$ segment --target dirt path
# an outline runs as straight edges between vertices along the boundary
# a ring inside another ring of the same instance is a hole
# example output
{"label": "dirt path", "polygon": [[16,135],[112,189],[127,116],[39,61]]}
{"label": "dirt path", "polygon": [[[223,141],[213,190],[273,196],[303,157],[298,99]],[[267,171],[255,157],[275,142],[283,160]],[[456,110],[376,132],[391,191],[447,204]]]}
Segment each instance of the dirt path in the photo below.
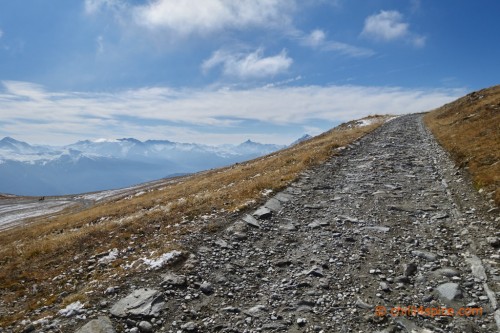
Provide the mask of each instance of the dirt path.
{"label": "dirt path", "polygon": [[[422,124],[420,115],[409,115],[393,120],[346,149],[327,163],[306,173],[295,183],[253,214],[256,219],[242,215],[226,230],[213,234],[194,234],[185,243],[191,250],[191,257],[178,269],[151,273],[106,299],[108,305],[86,310],[88,319],[107,314],[118,332],[390,332],[496,332],[500,326],[499,294],[500,290],[500,234],[498,212],[489,209],[455,168]],[[157,291],[155,300],[138,306],[150,310],[158,306],[159,312],[125,313],[118,301],[134,290],[146,287]],[[455,310],[454,316],[435,316],[442,307]],[[104,327],[110,323],[102,318],[92,323]],[[70,321],[71,327],[80,327],[87,321]],[[121,310],[124,316],[116,317]]]}

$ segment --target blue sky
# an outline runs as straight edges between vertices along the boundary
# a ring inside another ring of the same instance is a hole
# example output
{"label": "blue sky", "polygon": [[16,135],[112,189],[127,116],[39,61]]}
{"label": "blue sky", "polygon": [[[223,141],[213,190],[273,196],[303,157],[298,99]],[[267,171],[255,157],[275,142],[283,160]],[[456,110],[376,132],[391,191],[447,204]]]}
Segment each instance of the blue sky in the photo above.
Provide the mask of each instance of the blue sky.
{"label": "blue sky", "polygon": [[470,1],[462,0],[206,0],[18,0],[0,2],[0,136],[10,136],[33,143],[46,144],[65,144],[84,139],[134,137],[140,139],[162,139],[213,144],[238,143],[248,139],[269,143],[289,143],[305,133],[318,134],[341,122],[377,113],[404,113],[424,111],[437,107],[471,91],[498,84],[500,75],[500,46],[498,42],[500,2],[493,0]]}

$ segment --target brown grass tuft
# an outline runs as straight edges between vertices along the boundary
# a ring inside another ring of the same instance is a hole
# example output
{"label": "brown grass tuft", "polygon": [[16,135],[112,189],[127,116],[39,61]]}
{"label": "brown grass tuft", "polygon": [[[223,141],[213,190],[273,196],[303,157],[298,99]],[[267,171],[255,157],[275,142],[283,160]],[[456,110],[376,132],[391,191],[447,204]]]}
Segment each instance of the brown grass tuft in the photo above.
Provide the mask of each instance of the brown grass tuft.
{"label": "brown grass tuft", "polygon": [[496,204],[500,206],[500,85],[474,92],[429,113],[424,118],[425,122],[443,147],[450,152],[457,165],[468,170],[471,175],[478,190],[483,189],[491,195]]}

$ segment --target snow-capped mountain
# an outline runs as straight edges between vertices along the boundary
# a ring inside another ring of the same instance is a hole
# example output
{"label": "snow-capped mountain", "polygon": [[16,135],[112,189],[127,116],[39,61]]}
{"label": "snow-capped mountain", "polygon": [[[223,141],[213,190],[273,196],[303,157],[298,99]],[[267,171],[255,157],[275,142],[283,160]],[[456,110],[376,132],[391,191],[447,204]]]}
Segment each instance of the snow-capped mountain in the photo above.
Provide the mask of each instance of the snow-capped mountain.
{"label": "snow-capped mountain", "polygon": [[304,135],[289,145],[292,146],[308,140],[312,138],[312,136],[308,134],[304,134]]}
{"label": "snow-capped mountain", "polygon": [[257,143],[249,140],[238,145],[211,146],[198,144],[173,142],[166,140],[154,140],[142,141],[131,138],[112,140],[105,139],[80,141],[66,146],[47,146],[33,145],[7,137],[0,141],[0,193],[9,193],[21,195],[56,195],[86,192],[123,187],[170,176],[176,174],[184,174],[232,164],[267,154],[285,147],[283,146]]}

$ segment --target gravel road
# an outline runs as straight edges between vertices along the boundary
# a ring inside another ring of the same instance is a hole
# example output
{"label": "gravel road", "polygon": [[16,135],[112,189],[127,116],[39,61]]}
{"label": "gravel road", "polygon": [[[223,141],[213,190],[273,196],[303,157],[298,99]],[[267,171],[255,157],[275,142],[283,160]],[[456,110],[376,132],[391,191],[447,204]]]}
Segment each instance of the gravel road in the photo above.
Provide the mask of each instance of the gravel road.
{"label": "gravel road", "polygon": [[[87,320],[68,323],[74,327],[81,327],[79,333],[90,332],[90,327],[127,332],[446,332],[497,332],[500,326],[498,302],[500,294],[500,233],[498,212],[473,190],[468,179],[452,163],[423,125],[420,114],[396,118],[345,149],[326,163],[303,174],[301,178],[250,215],[237,216],[226,230],[209,234],[195,233],[184,243],[191,253],[182,265],[150,273],[107,296],[104,303],[86,310]],[[136,299],[132,307],[129,299]]]}

